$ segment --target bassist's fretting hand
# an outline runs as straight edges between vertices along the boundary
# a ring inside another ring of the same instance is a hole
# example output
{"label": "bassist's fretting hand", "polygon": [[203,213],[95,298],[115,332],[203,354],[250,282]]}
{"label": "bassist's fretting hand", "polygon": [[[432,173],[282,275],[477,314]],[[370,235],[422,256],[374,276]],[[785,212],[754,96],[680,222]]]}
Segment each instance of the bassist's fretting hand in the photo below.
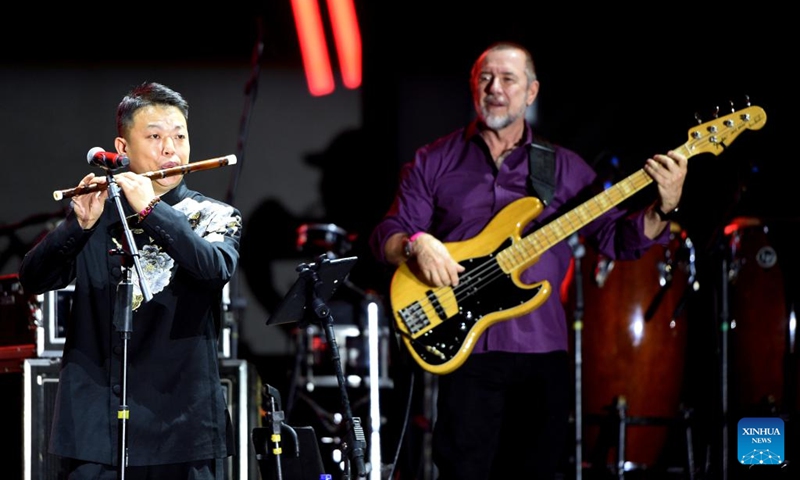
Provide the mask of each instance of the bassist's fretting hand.
{"label": "bassist's fretting hand", "polygon": [[675,151],[670,151],[663,155],[655,155],[645,161],[644,170],[657,183],[658,199],[646,212],[644,233],[647,237],[652,239],[659,235],[664,229],[669,220],[670,214],[677,210],[679,204],[689,162],[685,156]]}

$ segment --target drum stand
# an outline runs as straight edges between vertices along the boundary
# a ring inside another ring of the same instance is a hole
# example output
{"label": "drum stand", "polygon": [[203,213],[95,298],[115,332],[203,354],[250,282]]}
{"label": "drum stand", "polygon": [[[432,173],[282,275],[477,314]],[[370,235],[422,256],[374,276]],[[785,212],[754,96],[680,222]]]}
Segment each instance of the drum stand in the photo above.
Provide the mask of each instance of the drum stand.
{"label": "drum stand", "polygon": [[[636,466],[627,461],[626,452],[626,443],[627,429],[629,425],[660,426],[668,426],[676,420],[666,418],[644,417],[632,417],[627,414],[628,407],[626,398],[622,396],[615,398],[614,403],[610,408],[611,412],[601,419],[601,429],[600,438],[610,439],[612,432],[616,431],[617,437],[615,442],[606,441],[604,450],[598,446],[599,451],[606,452],[613,446],[617,446],[616,465],[614,471],[616,478],[623,480],[627,471],[635,470]],[[693,436],[691,425],[692,410],[682,406],[681,410],[686,442],[688,479],[694,480],[695,474]],[[598,445],[602,445],[602,441],[598,441]]]}

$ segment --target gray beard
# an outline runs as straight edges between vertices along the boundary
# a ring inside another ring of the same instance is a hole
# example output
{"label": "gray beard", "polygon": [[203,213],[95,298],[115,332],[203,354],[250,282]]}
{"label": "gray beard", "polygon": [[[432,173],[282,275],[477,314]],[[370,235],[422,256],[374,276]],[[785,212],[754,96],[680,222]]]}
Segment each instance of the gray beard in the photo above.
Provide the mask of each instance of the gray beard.
{"label": "gray beard", "polygon": [[504,116],[488,116],[484,117],[486,126],[493,130],[500,130],[508,126],[513,122],[513,118],[509,115]]}
{"label": "gray beard", "polygon": [[510,125],[518,119],[522,115],[524,115],[525,111],[513,113],[503,116],[498,116],[488,115],[485,109],[482,109],[482,117],[484,122],[487,127],[493,130],[500,130]]}

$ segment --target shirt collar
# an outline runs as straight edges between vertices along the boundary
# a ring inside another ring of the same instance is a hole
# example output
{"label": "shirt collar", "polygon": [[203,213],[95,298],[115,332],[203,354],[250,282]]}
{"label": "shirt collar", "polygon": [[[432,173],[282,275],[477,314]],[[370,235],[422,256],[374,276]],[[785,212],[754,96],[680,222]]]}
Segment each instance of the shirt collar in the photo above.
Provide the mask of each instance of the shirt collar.
{"label": "shirt collar", "polygon": [[[481,138],[479,134],[479,123],[477,119],[473,119],[465,129],[464,138],[465,141],[473,141],[478,138]],[[533,141],[533,133],[531,125],[526,121],[525,124],[524,134],[523,134],[525,141],[521,144],[526,145],[530,145]]]}
{"label": "shirt collar", "polygon": [[180,183],[174,188],[162,195],[162,200],[166,201],[170,205],[174,205],[187,196],[188,189],[187,185],[186,187],[185,179],[182,179]]}

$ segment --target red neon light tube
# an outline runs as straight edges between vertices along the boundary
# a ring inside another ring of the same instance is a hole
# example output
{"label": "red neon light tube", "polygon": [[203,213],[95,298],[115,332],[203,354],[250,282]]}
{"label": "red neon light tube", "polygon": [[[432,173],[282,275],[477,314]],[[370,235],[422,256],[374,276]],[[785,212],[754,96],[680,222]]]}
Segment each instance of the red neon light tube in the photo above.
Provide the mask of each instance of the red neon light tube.
{"label": "red neon light tube", "polygon": [[307,82],[310,93],[314,96],[320,96],[330,94],[334,89],[334,81],[319,8],[317,1],[303,0],[292,0],[292,5]]}
{"label": "red neon light tube", "polygon": [[334,38],[336,45],[344,86],[353,90],[361,85],[362,78],[362,46],[360,32],[353,0],[327,0],[328,9],[330,13]]}

